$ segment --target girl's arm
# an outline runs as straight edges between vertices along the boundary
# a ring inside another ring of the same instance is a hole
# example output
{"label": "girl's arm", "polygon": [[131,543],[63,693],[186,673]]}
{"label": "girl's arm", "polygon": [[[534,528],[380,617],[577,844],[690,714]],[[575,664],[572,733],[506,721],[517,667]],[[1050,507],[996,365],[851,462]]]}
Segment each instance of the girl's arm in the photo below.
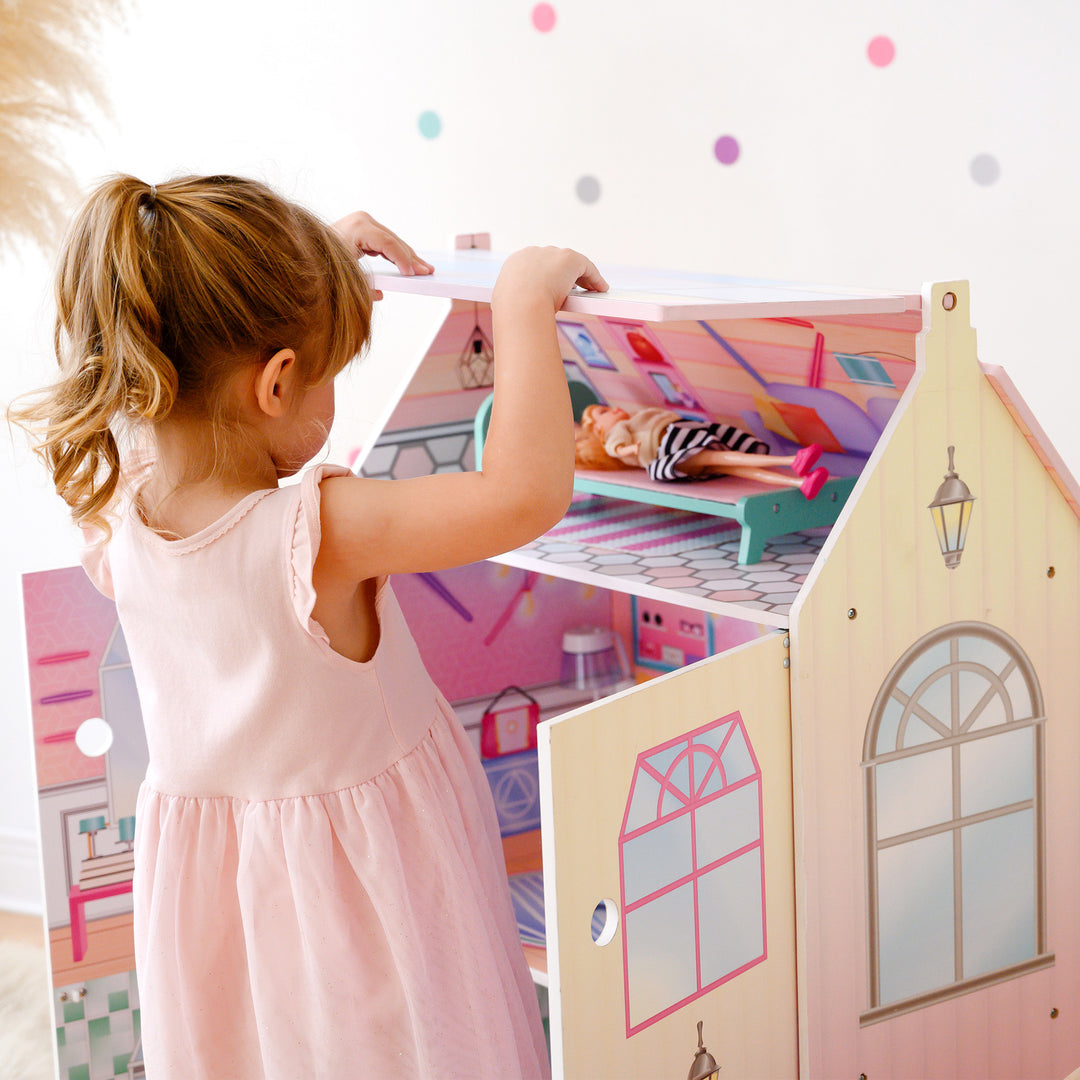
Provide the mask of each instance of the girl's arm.
{"label": "girl's arm", "polygon": [[608,285],[588,258],[568,249],[528,248],[507,258],[492,296],[495,364],[494,402],[481,471],[435,475],[390,482],[343,476],[327,478],[321,485],[322,540],[316,568],[318,590],[354,588],[359,581],[389,573],[433,571],[484,559],[525,544],[555,524],[566,510],[573,490],[573,421],[554,316],[575,284],[603,292]]}

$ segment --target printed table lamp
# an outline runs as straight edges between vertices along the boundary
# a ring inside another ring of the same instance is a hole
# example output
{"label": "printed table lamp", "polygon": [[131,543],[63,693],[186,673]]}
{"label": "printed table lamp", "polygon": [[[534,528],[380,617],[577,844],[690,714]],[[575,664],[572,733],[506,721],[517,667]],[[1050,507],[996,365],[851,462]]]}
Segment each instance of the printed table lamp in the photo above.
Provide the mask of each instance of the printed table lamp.
{"label": "printed table lamp", "polygon": [[721,1066],[718,1065],[714,1058],[703,1045],[702,1035],[703,1021],[698,1021],[697,1025],[698,1039],[698,1046],[688,1074],[688,1080],[718,1080]]}
{"label": "printed table lamp", "polygon": [[126,816],[119,819],[118,826],[120,842],[126,845],[127,848],[130,852],[135,836],[135,816]]}
{"label": "printed table lamp", "polygon": [[621,639],[617,633],[606,628],[591,626],[573,628],[564,632],[562,640],[562,656],[560,684],[568,688],[591,691],[597,697],[632,684],[627,657]]}
{"label": "printed table lamp", "polygon": [[973,505],[975,500],[966,484],[958,477],[954,467],[954,446],[948,446],[949,470],[929,507],[934,521],[942,554],[947,568],[954,569],[959,564],[965,543]]}
{"label": "printed table lamp", "polygon": [[91,818],[81,819],[79,823],[79,830],[80,834],[86,834],[88,841],[88,858],[95,858],[94,847],[94,834],[106,827],[106,820],[104,816],[97,816]]}

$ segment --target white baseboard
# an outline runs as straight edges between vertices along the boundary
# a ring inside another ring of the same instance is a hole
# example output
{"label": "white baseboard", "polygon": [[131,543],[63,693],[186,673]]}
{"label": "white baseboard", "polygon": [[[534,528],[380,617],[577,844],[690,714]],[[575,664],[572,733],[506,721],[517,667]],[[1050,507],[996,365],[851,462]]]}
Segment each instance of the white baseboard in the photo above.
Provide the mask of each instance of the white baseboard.
{"label": "white baseboard", "polygon": [[38,841],[35,833],[28,830],[0,829],[0,909],[17,913],[41,915],[44,909],[41,883],[42,877],[38,853]]}

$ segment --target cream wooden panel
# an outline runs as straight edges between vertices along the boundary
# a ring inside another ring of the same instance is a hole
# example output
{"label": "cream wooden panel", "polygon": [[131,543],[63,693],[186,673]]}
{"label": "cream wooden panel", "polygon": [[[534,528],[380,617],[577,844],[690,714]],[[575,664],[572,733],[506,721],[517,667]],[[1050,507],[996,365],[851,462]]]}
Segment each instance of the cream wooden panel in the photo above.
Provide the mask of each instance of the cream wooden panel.
{"label": "cream wooden panel", "polygon": [[[895,293],[753,279],[604,265],[600,267],[609,283],[609,292],[602,294],[573,290],[561,309],[570,313],[606,315],[654,321],[725,318],[752,318],[794,316],[814,317],[882,313],[902,313],[918,305],[918,297]],[[436,267],[432,275],[406,276],[380,262],[368,266],[377,289],[488,303],[506,254],[483,249],[466,249],[453,254],[425,253],[423,257]]]}
{"label": "cream wooden panel", "polygon": [[[935,285],[925,299],[934,324],[921,343],[923,376],[859,485],[792,614],[792,696],[798,890],[800,1077],[1057,1077],[1080,1065],[1080,1030],[1073,1002],[1080,1000],[1080,911],[1077,905],[1080,798],[1075,778],[1080,762],[1080,725],[1075,721],[1080,693],[1080,526],[977,364],[965,283]],[[877,691],[902,652],[931,630],[963,619],[995,625],[1015,639],[1035,667],[1046,701],[1046,888],[1048,949],[1056,958],[1053,966],[887,1020],[859,1026],[868,1000],[866,842],[861,761],[863,738]],[[927,508],[947,468],[947,445],[956,445],[956,470],[977,498],[964,556],[955,571],[945,568]],[[942,308],[942,296],[951,290],[959,300],[951,313]]]}
{"label": "cream wooden panel", "polygon": [[[553,1055],[555,1075],[577,1080],[684,1077],[694,1057],[697,1021],[703,1019],[705,1043],[724,1069],[722,1076],[791,1079],[796,1074],[796,1039],[788,675],[783,634],[778,633],[541,726],[540,748]],[[600,948],[591,940],[590,921],[598,900],[620,897],[619,836],[637,754],[734,712],[740,712],[762,773],[767,935],[767,959],[628,1039],[624,1007],[622,922],[611,944]]]}

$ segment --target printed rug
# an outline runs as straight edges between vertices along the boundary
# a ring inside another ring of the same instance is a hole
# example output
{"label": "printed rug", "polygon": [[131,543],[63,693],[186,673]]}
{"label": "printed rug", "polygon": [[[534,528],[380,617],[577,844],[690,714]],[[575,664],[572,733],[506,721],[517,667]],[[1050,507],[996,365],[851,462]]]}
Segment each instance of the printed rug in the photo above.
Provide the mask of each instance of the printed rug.
{"label": "printed rug", "polygon": [[651,555],[677,554],[737,539],[737,523],[727,518],[712,518],[691,512],[599,496],[576,496],[563,520],[545,535],[549,538],[590,546]]}

